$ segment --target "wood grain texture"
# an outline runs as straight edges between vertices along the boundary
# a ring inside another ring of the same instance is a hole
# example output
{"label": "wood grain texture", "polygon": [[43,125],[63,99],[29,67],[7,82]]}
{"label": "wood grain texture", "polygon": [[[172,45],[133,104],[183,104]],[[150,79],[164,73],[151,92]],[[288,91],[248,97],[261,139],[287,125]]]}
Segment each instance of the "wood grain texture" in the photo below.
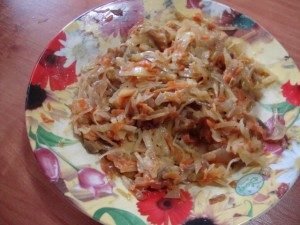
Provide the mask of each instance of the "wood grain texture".
{"label": "wood grain texture", "polygon": [[[80,212],[71,204],[65,198],[41,173],[34,158],[26,136],[24,117],[24,109],[25,95],[31,72],[38,58],[45,46],[60,29],[73,19],[87,10],[101,4],[104,0],[28,0],[24,1],[16,0],[1,0],[0,5],[0,88],[1,92],[0,99],[0,141],[1,145],[0,156],[0,225],[7,225],[94,225],[98,224]],[[259,22],[273,34],[287,49],[298,65],[300,65],[300,0],[263,0],[259,1],[247,0],[219,0],[245,13]],[[300,224],[300,182],[298,181],[282,201],[265,215],[254,220],[251,225],[265,224],[282,225],[295,225]]]}

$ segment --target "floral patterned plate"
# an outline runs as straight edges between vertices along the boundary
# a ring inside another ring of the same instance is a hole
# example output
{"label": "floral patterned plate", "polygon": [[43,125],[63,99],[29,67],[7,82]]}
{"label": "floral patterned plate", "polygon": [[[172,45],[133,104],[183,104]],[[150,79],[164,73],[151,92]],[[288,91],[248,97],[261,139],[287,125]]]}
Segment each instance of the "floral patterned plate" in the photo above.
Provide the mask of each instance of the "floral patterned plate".
{"label": "floral patterned plate", "polygon": [[[153,224],[157,225],[200,224],[243,224],[267,210],[280,200],[296,180],[300,169],[300,85],[300,74],[292,59],[279,43],[265,30],[250,18],[224,5],[209,0],[156,0],[154,5],[152,0],[120,0],[99,7],[84,14],[65,27],[49,44],[43,53],[33,72],[27,94],[26,113],[27,128],[31,146],[42,169],[52,182],[85,213],[103,224],[115,225],[138,225]],[[239,37],[245,40],[247,54],[267,67],[278,78],[279,83],[265,89],[261,101],[254,109],[272,134],[277,131],[274,123],[286,128],[289,142],[284,138],[276,142],[266,142],[264,147],[265,155],[275,160],[266,168],[246,168],[232,177],[228,187],[181,187],[181,199],[168,199],[165,192],[148,192],[142,200],[137,200],[124,186],[119,178],[112,181],[101,171],[97,155],[88,154],[72,131],[69,106],[74,97],[81,70],[98,56],[106,52],[109,47],[118,46],[127,35],[130,28],[145,18],[152,19],[173,7],[189,17],[201,9],[204,14],[213,18],[216,23],[229,28],[227,32],[230,36]]]}

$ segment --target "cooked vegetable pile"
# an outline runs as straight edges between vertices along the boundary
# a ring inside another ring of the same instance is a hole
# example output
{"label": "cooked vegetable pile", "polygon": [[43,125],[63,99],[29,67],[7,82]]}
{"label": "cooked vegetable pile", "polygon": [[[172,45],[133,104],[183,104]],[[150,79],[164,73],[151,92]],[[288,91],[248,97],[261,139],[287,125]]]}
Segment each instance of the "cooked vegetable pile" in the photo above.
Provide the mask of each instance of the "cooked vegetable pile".
{"label": "cooked vegetable pile", "polygon": [[102,169],[109,174],[120,175],[129,189],[137,194],[145,190],[167,189],[174,190],[181,184],[192,183],[198,185],[205,185],[215,183],[225,185],[228,177],[232,172],[244,166],[262,166],[266,163],[263,154],[263,142],[267,136],[266,128],[262,124],[250,111],[260,96],[260,90],[274,80],[262,67],[245,56],[225,33],[213,23],[198,14],[191,19],[180,16],[160,24],[147,21],[133,28],[127,40],[117,48],[108,50],[97,62],[97,64],[82,74],[79,83],[78,97],[73,101],[72,107],[74,131],[81,136],[87,151],[100,155]]}

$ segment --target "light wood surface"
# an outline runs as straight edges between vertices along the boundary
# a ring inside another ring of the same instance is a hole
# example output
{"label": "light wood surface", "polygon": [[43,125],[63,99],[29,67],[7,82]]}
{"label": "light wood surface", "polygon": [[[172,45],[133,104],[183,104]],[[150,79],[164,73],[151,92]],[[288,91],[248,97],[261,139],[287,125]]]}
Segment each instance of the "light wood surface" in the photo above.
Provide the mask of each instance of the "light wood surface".
{"label": "light wood surface", "polygon": [[[102,4],[103,0],[6,0],[0,0],[0,134],[0,225],[94,225],[98,224],[80,212],[68,202],[53,184],[49,183],[39,169],[31,151],[26,135],[24,117],[24,105],[30,74],[39,56],[46,45],[61,28],[73,19],[87,10]],[[300,0],[220,0],[255,19],[270,31],[286,48],[299,66],[300,64]],[[295,225],[300,224],[300,184],[299,180],[280,203],[263,216],[254,220],[251,225],[261,224],[266,225]]]}

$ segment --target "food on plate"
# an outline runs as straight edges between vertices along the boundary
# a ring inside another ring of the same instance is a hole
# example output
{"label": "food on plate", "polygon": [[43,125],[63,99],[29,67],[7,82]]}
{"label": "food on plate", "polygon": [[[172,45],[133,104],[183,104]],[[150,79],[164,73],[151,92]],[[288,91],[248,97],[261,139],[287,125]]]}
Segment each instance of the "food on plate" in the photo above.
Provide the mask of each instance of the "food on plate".
{"label": "food on plate", "polygon": [[235,171],[246,166],[264,166],[267,162],[263,152],[263,142],[268,139],[268,130],[251,111],[261,95],[261,89],[273,82],[274,78],[264,68],[245,56],[244,51],[220,28],[199,13],[190,19],[178,14],[164,22],[145,21],[133,27],[127,39],[117,48],[110,49],[80,76],[78,95],[71,105],[74,132],[82,137],[83,144],[90,153],[99,154],[102,168],[107,174],[121,176],[127,188],[137,195],[145,190],[177,190],[179,185],[192,184],[202,186],[212,184],[227,185],[227,178]]}

